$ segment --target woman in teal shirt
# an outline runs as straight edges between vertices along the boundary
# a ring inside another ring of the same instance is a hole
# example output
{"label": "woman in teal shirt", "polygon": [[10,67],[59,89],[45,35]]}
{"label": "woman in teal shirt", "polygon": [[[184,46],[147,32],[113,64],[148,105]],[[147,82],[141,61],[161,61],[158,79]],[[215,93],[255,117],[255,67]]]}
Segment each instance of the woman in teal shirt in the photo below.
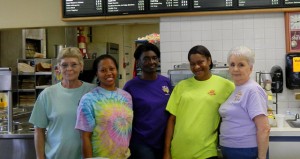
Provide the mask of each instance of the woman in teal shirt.
{"label": "woman in teal shirt", "polygon": [[74,47],[67,48],[64,48],[57,57],[58,63],[58,68],[63,77],[62,81],[43,90],[39,96],[34,106],[29,122],[35,125],[35,132],[34,136],[37,159],[81,159],[82,156],[81,151],[81,143],[79,131],[74,129],[76,120],[76,114],[78,103],[83,95],[91,90],[95,85],[83,82],[78,79],[80,73],[83,69],[83,60],[79,49]]}

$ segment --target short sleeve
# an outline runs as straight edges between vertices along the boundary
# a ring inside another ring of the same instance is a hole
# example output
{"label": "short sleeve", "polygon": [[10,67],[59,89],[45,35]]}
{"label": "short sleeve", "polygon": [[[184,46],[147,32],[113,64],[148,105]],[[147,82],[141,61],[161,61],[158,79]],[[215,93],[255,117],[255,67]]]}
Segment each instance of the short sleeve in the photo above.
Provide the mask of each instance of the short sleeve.
{"label": "short sleeve", "polygon": [[48,103],[47,100],[46,90],[44,90],[38,97],[34,105],[34,107],[30,118],[29,121],[31,123],[36,127],[42,128],[46,128],[47,127],[49,122],[46,110],[47,104]]}
{"label": "short sleeve", "polygon": [[249,94],[248,99],[246,104],[246,108],[250,117],[252,120],[257,116],[262,114],[267,115],[267,98],[263,90],[257,89],[256,90],[252,90]]}
{"label": "short sleeve", "polygon": [[80,130],[89,132],[93,132],[94,128],[96,124],[94,113],[93,105],[92,102],[92,98],[90,97],[91,93],[89,93],[85,95],[81,98],[77,111],[77,118],[75,128]]}
{"label": "short sleeve", "polygon": [[166,109],[168,112],[175,116],[176,116],[178,105],[180,98],[180,86],[178,83],[178,86],[177,84],[172,92],[167,104]]}

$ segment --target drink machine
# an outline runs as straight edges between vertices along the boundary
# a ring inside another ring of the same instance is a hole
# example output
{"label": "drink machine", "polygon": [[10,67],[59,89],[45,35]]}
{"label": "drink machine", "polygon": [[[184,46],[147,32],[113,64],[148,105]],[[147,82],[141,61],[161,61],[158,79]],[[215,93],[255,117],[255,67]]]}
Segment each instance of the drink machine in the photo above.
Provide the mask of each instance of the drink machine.
{"label": "drink machine", "polygon": [[10,68],[1,68],[0,66],[0,133],[11,133],[12,131],[13,126],[12,125],[12,73]]}

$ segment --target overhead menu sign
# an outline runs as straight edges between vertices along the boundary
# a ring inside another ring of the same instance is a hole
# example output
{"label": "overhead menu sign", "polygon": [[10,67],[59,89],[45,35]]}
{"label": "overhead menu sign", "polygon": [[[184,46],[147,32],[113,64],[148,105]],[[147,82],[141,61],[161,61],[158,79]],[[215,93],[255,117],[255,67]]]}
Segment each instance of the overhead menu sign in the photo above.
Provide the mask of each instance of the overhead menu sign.
{"label": "overhead menu sign", "polygon": [[150,0],[150,10],[156,11],[159,10],[163,11],[164,10],[176,10],[189,9],[188,0]]}
{"label": "overhead menu sign", "polygon": [[107,13],[117,13],[126,14],[131,12],[132,13],[144,12],[145,10],[145,0],[107,0]]}
{"label": "overhead menu sign", "polygon": [[241,7],[267,7],[278,6],[279,4],[279,0],[239,0],[238,2],[238,6]]}
{"label": "overhead menu sign", "polygon": [[102,0],[64,0],[64,16],[67,17],[76,17],[89,16],[102,15],[103,13],[103,5]]}
{"label": "overhead menu sign", "polygon": [[292,4],[298,5],[296,4],[300,5],[300,0],[285,0],[284,3],[290,5],[294,5]]}
{"label": "overhead menu sign", "polygon": [[293,7],[300,6],[300,0],[62,0],[62,5],[63,18],[82,17],[99,17],[103,16],[105,18],[109,16],[118,15],[137,14],[146,13],[144,14],[159,13],[171,13],[187,11],[187,12],[200,11],[215,11],[230,10],[249,9],[279,7],[283,8],[288,7]]}
{"label": "overhead menu sign", "polygon": [[233,6],[233,2],[232,1],[234,0],[193,0],[193,8],[197,9],[197,8],[201,9],[199,8],[222,8],[231,7]]}

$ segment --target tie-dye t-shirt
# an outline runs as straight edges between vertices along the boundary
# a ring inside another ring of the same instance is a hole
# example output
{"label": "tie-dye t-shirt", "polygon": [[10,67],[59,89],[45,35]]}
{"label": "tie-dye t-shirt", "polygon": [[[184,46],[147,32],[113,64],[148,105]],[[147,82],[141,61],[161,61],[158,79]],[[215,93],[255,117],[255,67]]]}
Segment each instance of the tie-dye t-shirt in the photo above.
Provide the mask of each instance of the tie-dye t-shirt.
{"label": "tie-dye t-shirt", "polygon": [[77,112],[77,119],[75,128],[84,131],[88,132],[92,132],[92,139],[93,157],[105,157],[113,159],[122,159],[126,158],[131,154],[128,148],[131,135],[133,114],[132,107],[132,98],[130,94],[123,90],[118,88],[116,91],[109,91],[104,89],[100,87],[97,87],[90,92],[84,95],[81,100]]}

